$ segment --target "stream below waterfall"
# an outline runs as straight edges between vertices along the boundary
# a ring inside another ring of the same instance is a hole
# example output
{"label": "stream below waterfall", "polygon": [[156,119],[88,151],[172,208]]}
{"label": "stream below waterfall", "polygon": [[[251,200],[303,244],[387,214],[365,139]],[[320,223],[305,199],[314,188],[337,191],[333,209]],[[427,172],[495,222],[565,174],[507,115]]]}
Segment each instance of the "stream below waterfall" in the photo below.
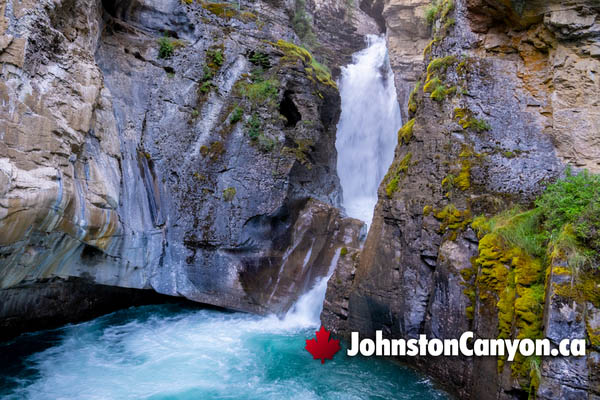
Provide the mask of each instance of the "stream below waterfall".
{"label": "stream below waterfall", "polygon": [[[204,309],[178,304],[132,307],[83,323],[65,326],[59,329],[22,335],[14,340],[0,344],[0,398],[12,399],[312,399],[446,399],[447,395],[432,386],[428,379],[414,371],[383,359],[348,357],[344,347],[333,359],[322,364],[305,350],[305,341],[313,337],[318,328],[329,275],[319,280],[310,291],[304,294],[283,318]],[[368,48],[355,55],[353,64],[344,68],[340,82],[342,113],[338,129],[338,169],[344,193],[344,205],[348,215],[370,223],[377,198],[377,189],[393,159],[397,131],[401,122],[392,73],[389,66],[385,41],[382,37],[369,36]]]}

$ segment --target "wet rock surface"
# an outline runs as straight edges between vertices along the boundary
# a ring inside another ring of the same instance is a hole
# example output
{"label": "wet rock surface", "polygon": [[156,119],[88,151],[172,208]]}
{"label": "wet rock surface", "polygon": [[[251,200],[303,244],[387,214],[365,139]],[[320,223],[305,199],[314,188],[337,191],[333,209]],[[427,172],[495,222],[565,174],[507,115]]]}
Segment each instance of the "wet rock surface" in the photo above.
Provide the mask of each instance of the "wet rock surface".
{"label": "wet rock surface", "polygon": [[[599,14],[595,2],[527,2],[481,1],[454,1],[450,11],[429,28],[422,17],[429,2],[401,1],[364,2],[362,6],[387,27],[391,63],[395,73],[401,106],[411,126],[401,130],[395,160],[381,186],[375,216],[363,250],[355,254],[353,263],[342,259],[329,285],[322,317],[323,323],[344,337],[354,330],[371,337],[379,329],[387,338],[414,338],[423,333],[430,338],[456,338],[469,329],[479,338],[498,338],[497,301],[470,292],[473,278],[480,272],[474,260],[478,254],[479,238],[469,225],[477,215],[494,215],[517,204],[526,209],[547,184],[561,176],[567,164],[598,172],[596,121],[598,83],[595,71],[598,61],[592,50],[598,40],[595,30]],[[516,399],[529,397],[530,384],[512,374],[509,363],[499,370],[496,358],[437,357],[401,359],[431,375],[461,398],[484,399]],[[540,363],[538,398],[594,398],[598,397],[598,349],[591,345],[587,356],[580,358],[544,358]],[[590,303],[562,298],[547,288],[542,335],[551,339],[575,337],[591,339],[585,328],[598,309]],[[419,80],[411,101],[408,96]],[[409,25],[399,22],[410,18]]]}
{"label": "wet rock surface", "polygon": [[[325,38],[308,56],[290,43],[300,43],[290,24],[292,8],[283,4],[257,3],[237,7],[175,1],[75,1],[9,2],[2,5],[0,16],[0,92],[2,112],[0,116],[0,288],[24,287],[54,277],[83,277],[96,284],[143,289],[234,309],[261,313],[285,311],[302,290],[326,274],[335,251],[356,242],[362,223],[344,218],[339,211],[340,187],[336,172],[335,129],[340,111],[340,97],[331,76],[316,60],[328,63],[334,70],[364,43],[360,26],[376,26],[358,9],[346,30],[325,32],[315,25],[313,30]],[[322,4],[321,9],[333,14],[333,8]],[[338,48],[327,47],[336,41]]]}

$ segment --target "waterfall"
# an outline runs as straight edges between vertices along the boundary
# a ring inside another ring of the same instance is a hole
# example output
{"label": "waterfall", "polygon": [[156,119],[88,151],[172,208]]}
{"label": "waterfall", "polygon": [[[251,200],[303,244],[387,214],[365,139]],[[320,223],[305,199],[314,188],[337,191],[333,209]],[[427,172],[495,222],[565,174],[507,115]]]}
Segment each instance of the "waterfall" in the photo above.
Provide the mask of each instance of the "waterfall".
{"label": "waterfall", "polygon": [[386,44],[384,36],[369,35],[367,39],[368,47],[354,55],[352,64],[343,68],[339,86],[342,102],[341,116],[337,129],[336,148],[338,152],[337,170],[343,191],[343,205],[348,216],[360,219],[370,225],[377,200],[377,189],[392,162],[397,141],[397,132],[402,123],[393,74],[389,62]]}

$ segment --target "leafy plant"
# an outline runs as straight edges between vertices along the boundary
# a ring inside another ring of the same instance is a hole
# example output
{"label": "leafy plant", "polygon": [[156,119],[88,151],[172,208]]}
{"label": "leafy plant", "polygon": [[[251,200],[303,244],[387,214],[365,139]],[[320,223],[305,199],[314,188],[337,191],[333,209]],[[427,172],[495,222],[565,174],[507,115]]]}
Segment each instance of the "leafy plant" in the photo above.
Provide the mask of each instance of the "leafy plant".
{"label": "leafy plant", "polygon": [[242,121],[241,120],[243,116],[243,110],[241,107],[237,106],[236,106],[232,113],[229,121],[231,125],[232,125],[240,121]]}
{"label": "leafy plant", "polygon": [[253,51],[250,55],[249,60],[251,63],[264,69],[267,69],[271,67],[271,65],[270,60],[268,55],[259,51]]}
{"label": "leafy plant", "polygon": [[248,134],[251,139],[254,140],[258,139],[258,138],[261,133],[262,123],[259,116],[257,114],[253,114],[248,120],[246,124],[246,126],[248,129]]}
{"label": "leafy plant", "polygon": [[158,53],[159,58],[166,59],[171,57],[174,53],[176,49],[180,47],[184,47],[184,43],[181,40],[169,38],[170,37],[166,34],[158,40],[159,48],[159,55]]}

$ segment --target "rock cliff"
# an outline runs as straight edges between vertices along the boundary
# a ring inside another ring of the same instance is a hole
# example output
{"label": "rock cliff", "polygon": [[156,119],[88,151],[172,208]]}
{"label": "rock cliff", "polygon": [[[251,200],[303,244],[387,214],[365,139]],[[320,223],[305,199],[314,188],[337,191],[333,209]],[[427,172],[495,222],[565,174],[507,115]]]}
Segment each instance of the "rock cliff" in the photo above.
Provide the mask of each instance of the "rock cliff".
{"label": "rock cliff", "polygon": [[[335,130],[340,111],[339,93],[326,63],[336,72],[364,42],[361,35],[376,25],[361,10],[321,5],[286,4],[275,1],[236,5],[175,0],[157,1],[66,0],[62,1],[6,1],[0,7],[0,285],[0,297],[11,308],[3,307],[0,318],[18,315],[30,306],[14,293],[52,278],[82,277],[88,291],[94,284],[143,289],[228,308],[260,313],[285,311],[300,293],[328,271],[334,254],[344,245],[357,245],[361,222],[343,218],[339,211],[340,187],[336,172]],[[310,16],[323,10],[335,15],[349,22],[344,30],[320,29],[319,20]],[[301,22],[307,22],[312,38],[298,39]],[[294,45],[305,41],[313,53]],[[71,313],[66,307],[56,314]]]}
{"label": "rock cliff", "polygon": [[[581,358],[520,358],[511,363],[495,358],[440,357],[404,360],[430,374],[462,398],[482,399],[557,398],[597,399],[600,395],[598,324],[600,278],[596,269],[597,259],[587,264],[571,256],[575,251],[554,238],[547,249],[538,242],[525,247],[523,228],[545,236],[543,202],[533,203],[549,184],[565,174],[566,165],[599,172],[598,137],[599,110],[597,96],[600,85],[598,52],[600,17],[596,1],[547,1],[447,0],[434,2],[399,0],[365,1],[362,7],[385,26],[406,125],[400,130],[394,163],[381,185],[374,220],[363,249],[349,249],[329,283],[322,321],[342,335],[354,330],[374,337],[374,330],[382,330],[386,336],[456,338],[469,329],[482,338],[547,337],[556,345],[561,338],[587,338],[588,354]],[[573,237],[565,227],[561,237]]]}

